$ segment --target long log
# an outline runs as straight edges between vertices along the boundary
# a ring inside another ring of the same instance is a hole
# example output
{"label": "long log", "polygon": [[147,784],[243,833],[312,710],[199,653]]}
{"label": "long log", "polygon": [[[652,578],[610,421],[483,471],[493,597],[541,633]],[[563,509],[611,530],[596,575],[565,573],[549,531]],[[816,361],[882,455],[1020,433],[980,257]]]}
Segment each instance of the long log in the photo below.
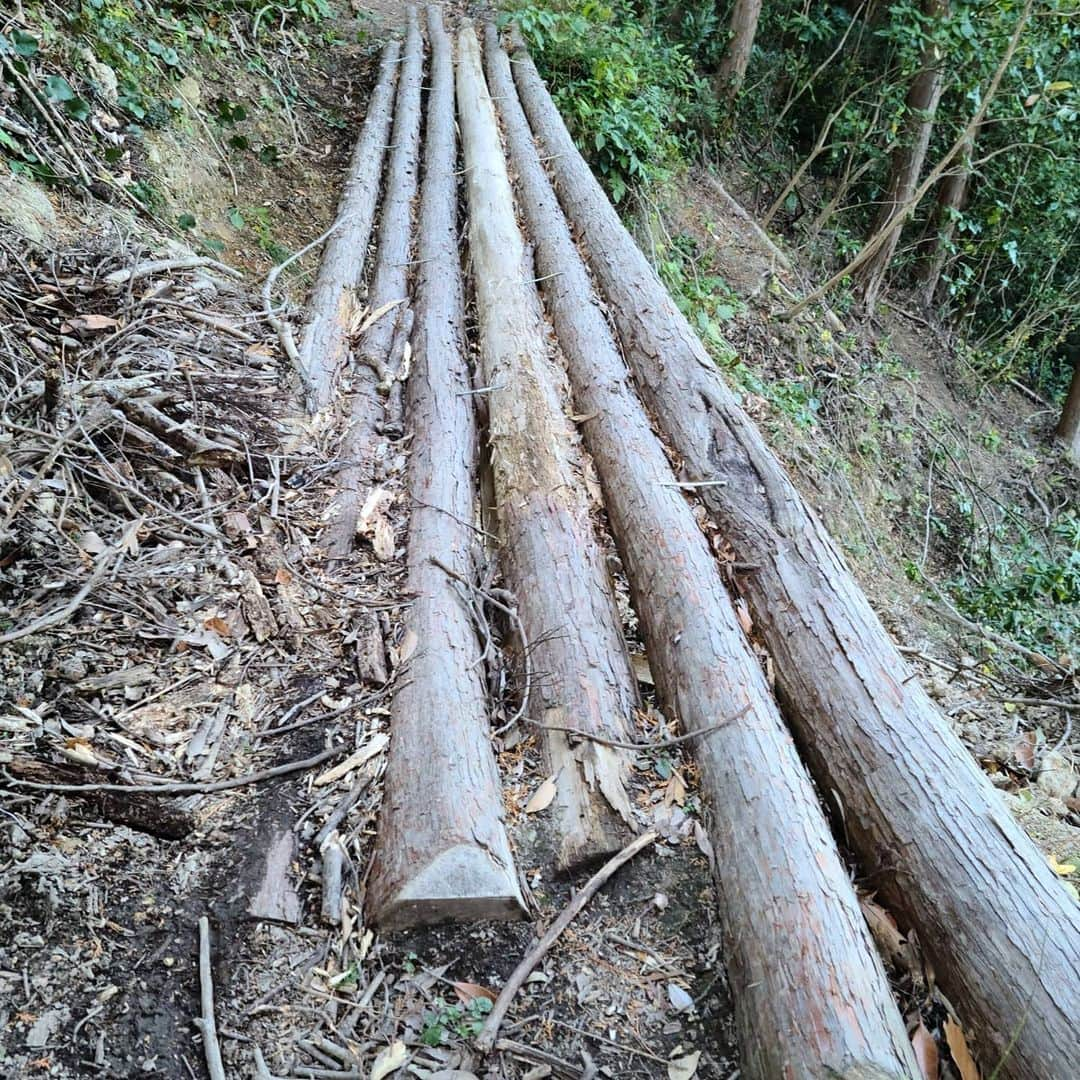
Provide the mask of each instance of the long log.
{"label": "long log", "polygon": [[415,597],[407,618],[418,644],[391,702],[391,738],[367,907],[372,922],[389,927],[463,919],[521,917],[524,908],[504,823],[501,786],[490,743],[478,639],[466,602],[434,558],[468,581],[474,577],[475,534],[476,440],[463,330],[464,302],[457,233],[456,146],[451,48],[437,7],[427,9],[432,58],[419,223],[419,268],[416,286],[413,370],[408,386],[407,407],[414,434],[408,479],[413,504],[408,537],[408,589]]}
{"label": "long log", "polygon": [[729,945],[726,961],[738,1027],[744,1076],[761,1078],[845,1076],[860,1068],[893,1078],[919,1075],[906,1031],[816,794],[739,622],[715,560],[644,411],[545,172],[515,90],[509,63],[492,26],[487,26],[485,46],[489,82],[501,115],[524,215],[534,242],[538,277],[567,363],[585,438],[605,493],[608,516],[630,583],[661,700],[687,731],[703,730],[744,710],[745,716],[693,742],[709,810],[721,911]]}
{"label": "long log", "polygon": [[415,6],[408,7],[407,29],[395,104],[391,151],[387,165],[384,196],[378,232],[376,263],[368,292],[367,304],[373,320],[359,341],[352,377],[349,424],[340,455],[346,463],[337,476],[337,491],[329,513],[326,546],[330,558],[346,556],[353,545],[363,492],[372,482],[378,437],[376,429],[397,371],[391,345],[407,317],[408,266],[412,236],[412,209],[417,189],[421,111],[420,104],[424,49]]}
{"label": "long log", "polygon": [[1070,898],[899,654],[837,548],[721,378],[712,360],[623,226],[576,148],[527,53],[517,51],[513,70],[522,102],[555,179],[558,194],[611,310],[639,392],[683,461],[687,480],[706,483],[695,490],[743,564],[754,567],[741,575],[737,584],[774,659],[782,705],[818,785],[842,806],[842,829],[871,884],[905,927],[914,928],[941,985],[974,1035],[981,1062],[1002,1077],[1064,1079],[1075,1071],[1062,1049],[1080,1025],[1080,986],[1075,967],[1080,950],[1080,907]]}
{"label": "long log", "polygon": [[[609,579],[581,480],[579,451],[571,425],[562,408],[561,373],[551,358],[531,266],[518,227],[494,112],[481,69],[479,45],[472,27],[465,25],[458,36],[458,98],[468,195],[470,243],[480,335],[480,376],[486,392],[491,460],[506,576],[517,598],[531,670],[540,674],[529,700],[531,718],[538,724],[574,728],[617,741],[627,740],[628,721],[636,704],[636,686],[619,624]],[[567,870],[619,852],[632,834],[633,817],[625,787],[629,754],[584,738],[573,745],[566,733],[546,730],[543,737],[556,787],[554,806],[559,868]]]}
{"label": "long log", "polygon": [[350,327],[357,309],[356,290],[361,281],[377,200],[383,160],[388,137],[400,49],[398,41],[390,41],[383,50],[377,83],[371,96],[360,137],[357,142],[337,210],[338,226],[327,240],[316,282],[307,304],[311,316],[303,331],[299,353],[307,384],[306,393],[309,413],[315,414],[329,404],[338,373],[348,364]]}

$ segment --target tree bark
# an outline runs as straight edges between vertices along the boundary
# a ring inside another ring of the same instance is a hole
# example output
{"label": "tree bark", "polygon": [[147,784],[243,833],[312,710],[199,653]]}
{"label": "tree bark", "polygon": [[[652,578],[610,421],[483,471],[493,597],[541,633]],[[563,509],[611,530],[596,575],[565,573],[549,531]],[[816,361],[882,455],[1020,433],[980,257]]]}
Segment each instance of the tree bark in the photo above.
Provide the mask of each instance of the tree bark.
{"label": "tree bark", "polygon": [[[487,392],[492,467],[506,576],[516,595],[531,669],[543,675],[527,704],[537,724],[577,728],[615,741],[627,741],[628,721],[637,703],[636,688],[604,562],[581,481],[581,462],[574,434],[562,407],[564,381],[550,356],[532,270],[518,227],[494,111],[481,70],[479,47],[472,27],[466,24],[458,35],[458,102],[468,190],[470,243],[480,334],[480,375]],[[631,834],[633,816],[624,783],[631,763],[629,753],[583,739],[572,745],[564,732],[545,731],[545,744],[557,790],[554,806],[560,869],[576,868],[622,850]]]}
{"label": "tree bark", "polygon": [[708,803],[721,910],[729,946],[726,961],[736,1011],[744,1075],[761,1078],[842,1076],[873,1068],[880,1077],[915,1077],[917,1068],[900,1014],[811,783],[735,613],[716,562],[640,402],[545,173],[515,91],[509,63],[490,25],[486,44],[489,81],[499,106],[529,230],[535,241],[538,275],[569,369],[586,441],[604,488],[609,517],[645,634],[652,671],[666,709],[687,731],[702,730],[746,710],[746,715],[693,743]]}
{"label": "tree bark", "polygon": [[408,7],[407,30],[396,99],[391,148],[378,236],[377,260],[366,302],[372,317],[383,312],[365,331],[359,344],[352,379],[349,426],[339,456],[348,463],[337,475],[337,492],[329,516],[326,547],[331,558],[341,558],[349,553],[355,539],[357,520],[365,489],[373,483],[378,423],[385,412],[385,402],[398,371],[392,347],[396,335],[409,319],[407,289],[412,230],[412,208],[416,196],[420,132],[420,103],[424,50],[415,7]]}
{"label": "tree bark", "polygon": [[478,638],[466,602],[437,560],[467,581],[474,579],[475,536],[476,440],[463,329],[464,303],[458,247],[454,93],[451,48],[438,7],[426,9],[432,54],[419,225],[413,368],[406,397],[414,436],[408,478],[413,505],[408,538],[408,590],[415,596],[407,622],[417,637],[417,647],[394,694],[384,796],[367,899],[368,916],[379,926],[397,927],[455,919],[518,918],[525,912],[505,828],[501,786],[490,742]]}
{"label": "tree bark", "polygon": [[338,374],[346,366],[349,356],[349,336],[356,307],[356,291],[361,281],[377,200],[383,160],[389,129],[400,45],[394,40],[383,49],[378,81],[370,99],[364,125],[354,151],[344,189],[337,208],[337,220],[343,222],[327,240],[318,276],[307,305],[312,314],[303,334],[299,352],[307,384],[306,393],[309,413],[317,413],[329,404]]}
{"label": "tree bark", "polygon": [[741,89],[750,59],[763,0],[735,0],[731,18],[729,43],[715,80],[715,86],[718,97],[729,103],[735,99]]}
{"label": "tree bark", "polygon": [[1002,1062],[1000,1077],[1063,1078],[1073,1071],[1061,1049],[1080,1022],[1080,987],[1075,977],[1075,956],[1080,954],[1080,912],[917,680],[913,678],[828,535],[720,377],[714,363],[625,229],[580,155],[526,53],[515,56],[514,73],[531,126],[556,178],[558,193],[610,308],[639,391],[685,464],[686,480],[707,482],[698,495],[747,569],[738,580],[758,629],[774,657],[781,702],[820,789],[842,807],[840,826],[873,887],[904,925],[915,929],[940,985],[958,1009],[988,1071]]}
{"label": "tree bark", "polygon": [[1070,387],[1055,434],[1065,445],[1067,453],[1073,461],[1080,463],[1080,358],[1075,365]]}
{"label": "tree bark", "polygon": [[965,205],[970,174],[970,161],[974,148],[976,134],[973,130],[968,132],[953,168],[942,180],[927,242],[921,246],[920,258],[916,271],[916,290],[920,303],[927,308],[932,307],[944,267],[948,259],[951,242],[955,230],[957,214]]}
{"label": "tree bark", "polygon": [[[906,117],[903,135],[893,154],[888,186],[869,238],[887,232],[887,239],[859,270],[856,279],[856,289],[867,312],[873,312],[900,238],[927,154],[937,107],[942,91],[942,55],[931,39],[924,47],[920,68],[911,85],[905,103]],[[923,0],[923,15],[932,28],[948,11],[949,0]]]}

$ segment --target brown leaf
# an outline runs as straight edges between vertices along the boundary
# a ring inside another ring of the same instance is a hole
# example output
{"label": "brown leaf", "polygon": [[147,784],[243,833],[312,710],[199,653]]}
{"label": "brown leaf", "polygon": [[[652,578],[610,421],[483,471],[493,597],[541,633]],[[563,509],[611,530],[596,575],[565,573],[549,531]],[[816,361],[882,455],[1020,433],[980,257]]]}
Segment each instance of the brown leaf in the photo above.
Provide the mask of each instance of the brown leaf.
{"label": "brown leaf", "polygon": [[735,607],[736,613],[740,624],[743,630],[747,635],[751,634],[753,628],[753,624],[746,601],[741,597],[736,600]]}
{"label": "brown leaf", "polygon": [[960,1025],[948,1017],[944,1025],[945,1037],[955,1066],[962,1080],[980,1080],[980,1072],[973,1058]]}
{"label": "brown leaf", "polygon": [[911,1037],[913,1050],[925,1080],[938,1080],[939,1074],[939,1056],[936,1042],[921,1020]]}
{"label": "brown leaf", "polygon": [[415,631],[410,628],[405,633],[398,648],[398,663],[405,663],[415,652],[419,639]]}
{"label": "brown leaf", "polygon": [[471,1001],[478,998],[485,998],[494,1002],[498,996],[491,990],[474,982],[461,982],[452,982],[451,984],[462,1003],[467,1004]]}
{"label": "brown leaf", "polygon": [[214,616],[205,620],[203,624],[204,628],[216,632],[219,636],[224,637],[230,636],[231,629],[228,623],[224,619],[219,616]]}
{"label": "brown leaf", "polygon": [[905,950],[905,940],[892,917],[886,910],[870,898],[860,898],[860,906],[876,946],[887,962],[894,967],[902,968],[906,966],[907,954]]}
{"label": "brown leaf", "polygon": [[553,802],[556,792],[556,781],[555,776],[550,776],[544,780],[536,790],[524,808],[525,812],[530,814],[540,812],[547,808]]}
{"label": "brown leaf", "polygon": [[77,331],[95,332],[119,327],[121,323],[117,319],[98,314],[88,314],[74,317],[64,322],[61,327],[61,332],[66,333]]}
{"label": "brown leaf", "polygon": [[1037,744],[1037,735],[1035,731],[1028,731],[1021,734],[1013,744],[1013,752],[1016,760],[1024,769],[1033,770],[1035,765],[1035,752]]}
{"label": "brown leaf", "polygon": [[274,580],[276,584],[284,586],[289,584],[293,581],[293,576],[288,570],[283,567],[279,567],[275,573]]}
{"label": "brown leaf", "polygon": [[379,560],[384,562],[390,560],[394,556],[395,546],[393,529],[387,518],[380,516],[374,523],[372,541],[374,553]]}

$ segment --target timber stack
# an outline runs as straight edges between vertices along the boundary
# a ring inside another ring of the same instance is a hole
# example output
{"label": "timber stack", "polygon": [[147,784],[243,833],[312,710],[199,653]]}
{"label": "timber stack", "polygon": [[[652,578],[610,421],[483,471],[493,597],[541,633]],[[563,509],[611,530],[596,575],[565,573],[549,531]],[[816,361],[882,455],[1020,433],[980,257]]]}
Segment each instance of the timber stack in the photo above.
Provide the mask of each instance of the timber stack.
{"label": "timber stack", "polygon": [[[739,404],[583,161],[525,48],[486,28],[483,51],[469,22],[451,39],[435,7],[427,9],[428,55],[416,12],[410,9],[403,47],[388,45],[311,301],[298,358],[310,413],[320,415],[344,394],[349,403],[337,500],[327,511],[326,556],[346,559],[378,486],[389,439],[406,432],[411,515],[407,539],[410,657],[394,694],[384,799],[366,891],[367,917],[387,929],[458,920],[527,918],[528,908],[508,837],[492,733],[493,701],[482,676],[496,620],[522,671],[512,724],[540,736],[551,770],[552,870],[572,875],[625,849],[642,827],[630,790],[640,704],[606,552],[617,550],[665,716],[682,729],[700,770],[745,1076],[916,1078],[919,1067],[835,836],[903,930],[914,931],[990,1074],[1018,1078],[1072,1076],[1067,1054],[1080,1021],[1080,912],[901,658],[832,540]],[[734,581],[723,575],[698,518],[703,512],[737,556]],[[368,242],[375,233],[374,269],[363,293]],[[736,612],[736,600],[749,609],[755,642]],[[475,335],[466,325],[467,298],[475,305]],[[762,672],[761,650],[770,654],[774,682]]]}

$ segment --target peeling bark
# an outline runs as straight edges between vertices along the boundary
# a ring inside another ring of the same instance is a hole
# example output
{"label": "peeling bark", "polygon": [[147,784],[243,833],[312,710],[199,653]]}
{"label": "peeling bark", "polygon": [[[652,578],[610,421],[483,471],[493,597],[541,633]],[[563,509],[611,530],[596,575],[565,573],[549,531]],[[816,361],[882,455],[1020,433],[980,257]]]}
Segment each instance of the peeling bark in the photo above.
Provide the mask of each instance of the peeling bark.
{"label": "peeling bark", "polygon": [[[636,705],[636,688],[604,562],[581,481],[581,463],[574,433],[562,407],[564,381],[550,355],[532,271],[518,227],[495,116],[481,68],[479,47],[471,25],[459,33],[458,100],[468,190],[470,243],[480,330],[480,378],[486,388],[492,466],[506,577],[517,598],[533,671],[542,675],[532,689],[529,712],[537,723],[572,727],[611,739],[626,741],[627,721]],[[552,773],[556,775],[555,827],[560,839],[557,862],[562,869],[573,868],[622,850],[634,820],[624,785],[630,755],[585,739],[572,746],[566,733],[547,731],[544,737]]]}
{"label": "peeling bark", "polygon": [[416,292],[413,370],[406,404],[414,432],[408,478],[413,503],[408,540],[408,590],[415,596],[407,621],[417,636],[417,648],[396,688],[391,711],[392,732],[367,907],[371,920],[386,928],[449,920],[521,917],[524,908],[504,823],[501,786],[489,740],[487,708],[479,663],[480,648],[468,609],[448,575],[431,560],[437,559],[469,581],[474,577],[476,441],[463,334],[464,306],[457,237],[453,71],[449,43],[437,7],[426,9],[432,56],[419,226],[419,268]]}
{"label": "peeling bark", "polygon": [[1065,1079],[1075,1072],[1063,1050],[1080,1024],[1080,980],[1076,980],[1075,957],[1080,954],[1080,908],[1067,893],[902,659],[832,541],[722,380],[707,353],[622,225],[568,134],[532,63],[523,51],[515,56],[514,73],[526,112],[556,180],[559,196],[613,314],[638,389],[684,462],[687,481],[719,481],[697,492],[747,570],[738,586],[775,661],[781,702],[820,789],[842,807],[842,828],[870,883],[906,928],[914,928],[941,986],[973,1035],[983,1067],[1003,1077]]}
{"label": "peeling bark", "polygon": [[667,710],[689,731],[708,728],[750,706],[747,715],[693,743],[710,812],[710,834],[717,859],[717,884],[728,946],[726,961],[736,1012],[744,1073],[750,1077],[847,1075],[855,1067],[875,1067],[883,1078],[917,1075],[905,1028],[816,795],[737,617],[712,554],[642,406],[545,173],[515,91],[509,63],[489,25],[486,46],[489,79],[499,105],[527,223],[536,242],[537,274],[569,368],[585,436],[605,491],[609,517],[630,582],[648,646],[651,669]]}
{"label": "peeling bark", "polygon": [[377,200],[383,159],[388,137],[400,46],[395,40],[384,48],[376,86],[370,98],[363,128],[351,161],[348,176],[337,209],[337,220],[342,222],[326,242],[319,273],[307,305],[312,315],[304,330],[299,351],[307,383],[306,392],[309,413],[317,413],[329,404],[337,377],[348,361],[350,328],[357,308],[356,291],[361,281]]}

